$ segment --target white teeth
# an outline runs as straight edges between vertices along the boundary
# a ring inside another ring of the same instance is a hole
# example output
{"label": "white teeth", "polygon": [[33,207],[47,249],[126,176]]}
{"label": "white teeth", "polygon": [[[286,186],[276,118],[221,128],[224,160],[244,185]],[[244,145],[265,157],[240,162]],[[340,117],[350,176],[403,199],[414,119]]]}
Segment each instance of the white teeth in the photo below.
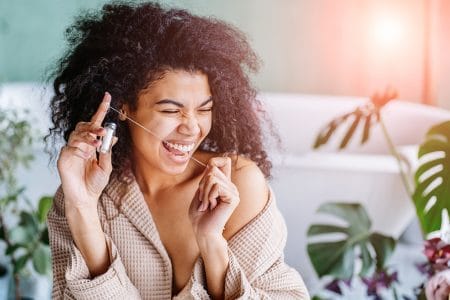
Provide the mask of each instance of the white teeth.
{"label": "white teeth", "polygon": [[192,150],[194,148],[195,144],[196,143],[191,143],[193,144],[189,145],[173,144],[169,142],[164,141],[165,144],[170,147],[183,152],[188,152]]}

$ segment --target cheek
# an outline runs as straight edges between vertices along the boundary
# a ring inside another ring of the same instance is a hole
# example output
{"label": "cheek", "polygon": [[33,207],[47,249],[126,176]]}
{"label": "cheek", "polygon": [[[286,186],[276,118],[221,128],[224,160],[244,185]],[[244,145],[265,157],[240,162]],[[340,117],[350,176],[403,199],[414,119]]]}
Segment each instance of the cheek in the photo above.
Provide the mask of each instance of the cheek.
{"label": "cheek", "polygon": [[179,121],[175,119],[162,119],[158,120],[155,120],[148,125],[148,129],[149,129],[153,132],[162,140],[169,135],[174,132],[179,125]]}
{"label": "cheek", "polygon": [[174,117],[173,119],[167,118],[160,118],[152,116],[147,116],[144,118],[138,116],[135,120],[144,127],[146,128],[146,130],[136,125],[131,124],[134,132],[133,137],[140,140],[148,142],[155,140],[161,141],[169,134],[175,130],[179,123]]}
{"label": "cheek", "polygon": [[199,123],[202,133],[203,136],[207,136],[211,129],[212,125],[212,117],[207,117],[203,119],[201,119],[201,121]]}

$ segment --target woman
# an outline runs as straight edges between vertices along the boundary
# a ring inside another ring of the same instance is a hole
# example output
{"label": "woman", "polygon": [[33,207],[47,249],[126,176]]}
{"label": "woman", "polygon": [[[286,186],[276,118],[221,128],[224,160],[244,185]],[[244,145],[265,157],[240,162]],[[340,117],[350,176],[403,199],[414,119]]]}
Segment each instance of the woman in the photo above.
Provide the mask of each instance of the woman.
{"label": "woman", "polygon": [[[53,262],[54,279],[53,298],[112,299],[201,299],[308,298],[308,294],[298,273],[283,262],[283,252],[286,236],[285,225],[266,182],[271,166],[263,147],[259,115],[259,106],[245,70],[256,71],[257,65],[256,56],[241,33],[221,21],[194,16],[184,10],[164,9],[156,4],[147,3],[137,5],[121,4],[105,5],[100,13],[81,18],[68,30],[69,50],[59,65],[54,83],[55,95],[51,102],[53,126],[50,133],[55,137],[62,133],[66,142],[60,153],[57,165],[61,180],[48,220]],[[99,138],[105,135],[104,122],[116,122],[117,138],[111,151],[97,154],[96,149],[101,145]]]}

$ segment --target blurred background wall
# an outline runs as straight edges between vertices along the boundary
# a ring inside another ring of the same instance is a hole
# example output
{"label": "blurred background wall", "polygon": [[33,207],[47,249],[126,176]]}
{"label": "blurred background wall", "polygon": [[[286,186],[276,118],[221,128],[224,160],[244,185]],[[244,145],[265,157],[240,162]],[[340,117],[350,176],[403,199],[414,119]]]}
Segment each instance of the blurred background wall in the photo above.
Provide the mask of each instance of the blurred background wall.
{"label": "blurred background wall", "polygon": [[[215,0],[172,0],[160,2],[165,5],[183,7],[203,15],[213,15],[234,24],[246,33],[264,63],[260,73],[253,78],[261,91],[291,92],[336,95],[367,96],[390,85],[398,89],[401,99],[436,104],[450,109],[450,85],[445,82],[450,74],[450,0],[282,0],[278,1],[266,0],[227,1]],[[81,11],[98,8],[107,1],[101,0],[0,0],[0,82],[29,81],[42,81],[47,71],[55,62],[64,49],[64,30]]]}

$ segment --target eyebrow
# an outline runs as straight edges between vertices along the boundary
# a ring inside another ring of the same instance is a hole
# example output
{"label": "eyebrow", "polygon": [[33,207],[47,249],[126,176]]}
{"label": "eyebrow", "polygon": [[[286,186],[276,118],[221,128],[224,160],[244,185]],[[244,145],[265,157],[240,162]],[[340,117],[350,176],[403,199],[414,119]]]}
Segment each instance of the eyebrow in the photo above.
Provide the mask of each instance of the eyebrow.
{"label": "eyebrow", "polygon": [[[184,106],[183,104],[174,100],[170,99],[164,99],[154,103],[159,105],[166,104],[172,104],[177,106],[181,108],[185,107]],[[202,103],[201,103],[199,107],[206,106],[204,105],[208,104],[208,103],[213,101],[212,96],[207,99],[207,100]]]}

